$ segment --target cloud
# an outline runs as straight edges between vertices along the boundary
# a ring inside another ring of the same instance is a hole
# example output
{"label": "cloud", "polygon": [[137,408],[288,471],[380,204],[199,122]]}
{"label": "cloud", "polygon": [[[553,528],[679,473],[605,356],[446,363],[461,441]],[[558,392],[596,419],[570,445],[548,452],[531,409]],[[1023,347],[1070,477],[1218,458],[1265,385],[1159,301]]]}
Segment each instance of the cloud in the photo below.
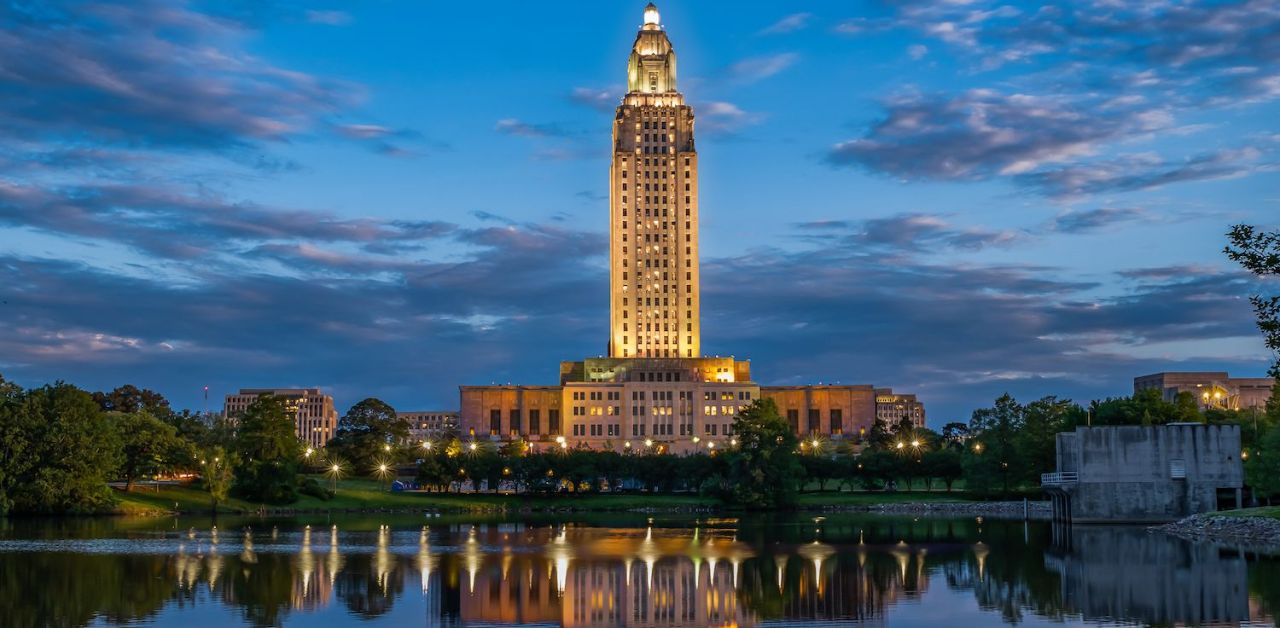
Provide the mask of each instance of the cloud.
{"label": "cloud", "polygon": [[[99,268],[62,261],[1,256],[0,275],[7,316],[0,317],[0,364],[7,376],[29,384],[61,377],[91,388],[118,384],[111,374],[127,368],[131,379],[176,396],[212,383],[215,391],[250,385],[301,382],[333,388],[341,405],[374,394],[398,404],[453,405],[459,383],[553,383],[555,360],[599,353],[607,333],[606,236],[547,224],[498,222],[447,229],[443,238],[466,247],[461,253],[417,259],[371,258],[339,252],[318,242],[265,243],[254,252],[258,258],[287,264],[297,274],[277,275],[208,267],[189,285],[120,275]],[[935,419],[961,418],[977,402],[1008,390],[1027,396],[1052,393],[1084,397],[1124,393],[1134,373],[1169,367],[1166,360],[1132,357],[1171,344],[1217,340],[1254,335],[1247,277],[1232,272],[1133,269],[1128,289],[1065,278],[1061,269],[1030,265],[931,263],[918,254],[938,246],[968,246],[961,229],[925,216],[906,215],[861,224],[842,221],[806,225],[804,231],[833,231],[841,237],[788,251],[769,248],[703,261],[703,329],[707,352],[751,357],[756,380],[771,384],[834,381],[881,384],[921,393]],[[876,355],[874,362],[850,357]]]}
{"label": "cloud", "polygon": [[1154,154],[1130,155],[1115,159],[1078,164],[1020,175],[1017,182],[1047,196],[1065,198],[1108,192],[1126,192],[1157,188],[1176,183],[1239,177],[1255,171],[1260,167],[1259,160],[1263,153],[1253,146],[1239,149],[1221,150],[1197,155],[1178,161],[1171,161]]}
{"label": "cloud", "polygon": [[791,33],[801,30],[807,27],[813,16],[811,13],[800,12],[788,15],[762,30],[761,34],[767,35]]}
{"label": "cloud", "polygon": [[699,131],[711,135],[733,135],[744,128],[759,123],[763,116],[745,111],[735,104],[724,101],[709,101],[698,106],[698,113],[700,117],[700,124]]}
{"label": "cloud", "polygon": [[39,10],[10,5],[4,36],[0,37],[0,58],[6,59],[0,82],[0,137],[22,141],[87,140],[117,145],[226,149],[261,142],[274,142],[313,129],[321,118],[361,101],[360,87],[277,66],[236,47],[249,34],[244,24],[195,12],[180,4],[148,0],[116,4],[52,3]]}
{"label": "cloud", "polygon": [[973,227],[958,227],[951,223],[947,216],[922,213],[905,213],[882,218],[877,218],[856,222],[844,220],[829,220],[796,224],[801,231],[801,238],[829,245],[834,242],[842,242],[863,251],[872,248],[879,251],[927,253],[949,250],[975,251],[990,247],[1009,246],[1024,239],[1024,234],[1011,230],[991,230]]}
{"label": "cloud", "polygon": [[1025,173],[1050,164],[1070,161],[1095,152],[1105,143],[1169,127],[1169,118],[1157,109],[1130,107],[1101,111],[1085,103],[1057,97],[979,90],[972,90],[959,95],[906,95],[887,102],[885,114],[861,138],[840,142],[831,149],[826,158],[835,165],[854,165],[904,179],[974,180]]}
{"label": "cloud", "polygon": [[927,46],[919,44],[914,44],[907,47],[907,55],[913,60],[919,60],[925,57],[929,51]]}
{"label": "cloud", "polygon": [[1142,210],[1133,208],[1099,208],[1091,210],[1067,212],[1059,215],[1052,220],[1049,229],[1058,232],[1072,234],[1096,231],[1122,224],[1139,220],[1147,216]]}
{"label": "cloud", "polygon": [[752,57],[744,59],[733,64],[728,69],[728,74],[731,79],[745,83],[754,83],[779,74],[796,63],[800,57],[795,53],[780,53],[776,54]]}
{"label": "cloud", "polygon": [[569,134],[557,125],[528,123],[514,118],[506,118],[498,121],[495,125],[495,130],[501,134],[528,137],[563,137]]}
{"label": "cloud", "polygon": [[53,189],[0,181],[0,224],[88,240],[117,243],[163,259],[191,260],[222,252],[235,253],[236,247],[279,240],[302,240],[359,245],[368,245],[391,241],[430,240],[450,233],[455,227],[443,222],[390,221],[375,219],[344,219],[322,212],[294,210],[234,202],[211,194],[193,195],[184,189],[159,185],[109,184],[79,185]]}
{"label": "cloud", "polygon": [[619,105],[622,92],[621,88],[599,88],[575,87],[571,92],[569,97],[572,102],[584,105],[602,111],[613,111],[615,107]]}

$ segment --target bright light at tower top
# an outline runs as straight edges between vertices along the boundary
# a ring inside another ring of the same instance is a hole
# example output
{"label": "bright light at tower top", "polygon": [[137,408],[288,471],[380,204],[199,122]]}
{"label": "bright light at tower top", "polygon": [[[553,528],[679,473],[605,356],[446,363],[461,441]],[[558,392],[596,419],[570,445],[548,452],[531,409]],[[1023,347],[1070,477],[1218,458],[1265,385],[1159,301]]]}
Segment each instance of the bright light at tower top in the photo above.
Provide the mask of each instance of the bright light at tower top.
{"label": "bright light at tower top", "polygon": [[656,26],[660,25],[660,16],[657,8],[655,4],[651,3],[646,6],[644,13],[644,22],[645,26],[652,25]]}

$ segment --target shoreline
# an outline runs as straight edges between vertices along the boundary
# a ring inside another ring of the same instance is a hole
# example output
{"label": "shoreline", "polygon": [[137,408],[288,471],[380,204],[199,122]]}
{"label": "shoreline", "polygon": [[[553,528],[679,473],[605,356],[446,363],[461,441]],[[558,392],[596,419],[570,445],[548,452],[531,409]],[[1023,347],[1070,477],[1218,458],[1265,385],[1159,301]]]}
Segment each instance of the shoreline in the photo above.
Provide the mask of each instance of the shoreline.
{"label": "shoreline", "polygon": [[[219,510],[216,515],[278,517],[344,514],[465,514],[489,515],[504,513],[571,514],[606,513],[659,513],[688,514],[709,513],[864,513],[868,514],[940,517],[964,517],[977,516],[1007,519],[1023,518],[1024,503],[1020,501],[950,501],[886,502],[857,504],[804,504],[791,508],[768,510],[751,510],[720,504],[632,505],[623,504],[609,505],[607,496],[596,496],[595,504],[542,504],[500,503],[482,506],[462,506],[434,505],[389,507],[379,506],[319,508],[309,507],[264,507],[256,509],[237,509]],[[188,509],[168,510],[157,508],[148,511],[114,512],[91,515],[65,515],[72,516],[145,517],[165,517],[179,515],[214,516],[213,509]],[[1050,518],[1050,503],[1033,501],[1024,506],[1029,520],[1042,521]]]}
{"label": "shoreline", "polygon": [[1280,519],[1265,517],[1241,515],[1226,515],[1218,513],[1196,514],[1174,522],[1149,527],[1148,531],[1164,533],[1182,539],[1195,542],[1205,542],[1228,546],[1241,550],[1272,554],[1280,554]]}

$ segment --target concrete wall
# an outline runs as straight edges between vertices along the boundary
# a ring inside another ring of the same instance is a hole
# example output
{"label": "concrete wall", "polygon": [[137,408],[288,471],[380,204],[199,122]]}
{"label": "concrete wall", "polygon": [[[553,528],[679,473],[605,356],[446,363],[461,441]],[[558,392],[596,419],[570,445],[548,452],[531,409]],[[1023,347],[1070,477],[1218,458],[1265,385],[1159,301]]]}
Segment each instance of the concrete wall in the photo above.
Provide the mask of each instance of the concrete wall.
{"label": "concrete wall", "polygon": [[[1243,483],[1239,426],[1231,425],[1172,424],[1164,426],[1080,427],[1073,433],[1058,434],[1058,471],[1078,473],[1078,482],[1054,490],[1069,497],[1065,504],[1073,521],[1154,521],[1174,519],[1192,514],[1217,510],[1218,489],[1239,489]],[[1178,479],[1178,470],[1186,476]]]}

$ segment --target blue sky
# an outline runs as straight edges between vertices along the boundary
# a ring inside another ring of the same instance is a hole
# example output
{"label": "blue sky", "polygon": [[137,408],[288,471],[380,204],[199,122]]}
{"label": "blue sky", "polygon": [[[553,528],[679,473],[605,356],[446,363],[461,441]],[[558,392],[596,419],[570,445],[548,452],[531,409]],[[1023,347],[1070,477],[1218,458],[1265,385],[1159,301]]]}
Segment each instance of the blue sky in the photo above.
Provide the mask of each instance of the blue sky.
{"label": "blue sky", "polygon": [[[202,408],[205,385],[213,401],[241,386],[323,386],[342,407],[375,395],[402,409],[455,408],[458,384],[555,382],[558,361],[602,352],[607,335],[606,194],[610,123],[643,3],[189,2],[131,1],[0,4],[0,374],[29,386],[61,378],[93,390],[129,383],[158,389],[181,407]],[[870,383],[920,393],[935,424],[960,419],[1005,390],[1025,399],[1053,393],[1079,400],[1129,393],[1132,376],[1160,370],[1212,369],[1259,376],[1271,359],[1254,327],[1246,296],[1265,289],[1223,260],[1224,232],[1235,222],[1280,226],[1280,4],[1269,2],[950,2],[663,2],[659,9],[679,56],[680,86],[696,109],[701,171],[704,351],[750,358],[760,383]]]}

